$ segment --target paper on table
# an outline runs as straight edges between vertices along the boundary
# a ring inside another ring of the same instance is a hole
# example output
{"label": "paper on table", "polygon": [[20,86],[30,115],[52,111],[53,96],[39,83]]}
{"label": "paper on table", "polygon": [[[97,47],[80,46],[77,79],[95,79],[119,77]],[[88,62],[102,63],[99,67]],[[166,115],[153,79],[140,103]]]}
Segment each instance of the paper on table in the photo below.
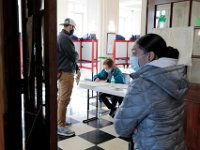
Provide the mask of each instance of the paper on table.
{"label": "paper on table", "polygon": [[113,84],[113,88],[116,89],[127,89],[128,87],[128,85],[126,84]]}
{"label": "paper on table", "polygon": [[85,85],[86,84],[90,86],[96,87],[97,86],[105,86],[109,84],[106,82],[93,82],[83,81]]}

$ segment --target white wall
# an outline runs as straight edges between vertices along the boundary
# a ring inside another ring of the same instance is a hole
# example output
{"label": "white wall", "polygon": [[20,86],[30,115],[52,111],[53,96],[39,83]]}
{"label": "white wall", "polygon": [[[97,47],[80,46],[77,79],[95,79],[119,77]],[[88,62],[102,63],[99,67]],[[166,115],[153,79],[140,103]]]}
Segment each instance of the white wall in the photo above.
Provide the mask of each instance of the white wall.
{"label": "white wall", "polygon": [[133,15],[133,34],[139,34],[140,36],[141,32],[141,10],[142,12],[141,8],[134,10]]}
{"label": "white wall", "polygon": [[119,34],[125,37],[126,39],[130,37],[133,32],[133,14],[134,12],[130,10],[128,10],[125,8],[120,7],[119,12],[119,30],[118,34]]}
{"label": "white wall", "polygon": [[147,34],[146,33],[146,20],[147,14],[146,16],[147,6],[147,0],[142,0],[142,4],[141,17],[141,35]]}
{"label": "white wall", "polygon": [[59,24],[64,22],[64,20],[68,15],[68,10],[67,12],[68,5],[68,1],[64,0],[57,0],[57,32],[60,32],[62,29],[64,27],[59,25]]}
{"label": "white wall", "polygon": [[100,41],[100,56],[109,56],[106,52],[106,47],[107,33],[109,32],[113,32],[118,33],[119,19],[119,0],[101,0],[100,3],[101,9],[100,7],[101,20],[101,24],[100,22],[101,27],[100,36],[101,34]]}

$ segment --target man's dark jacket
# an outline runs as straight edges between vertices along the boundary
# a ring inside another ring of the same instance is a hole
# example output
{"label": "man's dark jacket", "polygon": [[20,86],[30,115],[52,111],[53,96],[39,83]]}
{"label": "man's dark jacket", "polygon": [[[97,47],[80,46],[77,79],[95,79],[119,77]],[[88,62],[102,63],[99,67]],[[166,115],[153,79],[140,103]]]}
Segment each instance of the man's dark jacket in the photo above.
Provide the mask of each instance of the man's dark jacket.
{"label": "man's dark jacket", "polygon": [[63,29],[59,34],[57,41],[57,71],[59,72],[63,71],[65,72],[74,73],[77,69],[78,71],[78,67],[76,63],[78,59],[78,54],[75,50],[75,47],[71,39],[70,35],[67,31]]}

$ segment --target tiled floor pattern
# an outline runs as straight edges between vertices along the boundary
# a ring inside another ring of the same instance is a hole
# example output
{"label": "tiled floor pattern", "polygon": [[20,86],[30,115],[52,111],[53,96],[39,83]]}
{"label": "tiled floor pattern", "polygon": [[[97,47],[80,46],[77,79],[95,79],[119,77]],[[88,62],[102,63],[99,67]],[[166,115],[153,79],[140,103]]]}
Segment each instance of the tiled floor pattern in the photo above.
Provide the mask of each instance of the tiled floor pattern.
{"label": "tiled floor pattern", "polygon": [[[67,121],[68,125],[70,122],[71,129],[75,131],[76,135],[72,137],[68,137],[68,138],[62,136],[58,136],[58,150],[128,150],[128,144],[127,140],[120,137],[116,133],[114,129],[113,122],[113,118],[112,118],[108,115],[109,111],[105,108],[107,107],[101,106],[99,109],[99,119],[90,122],[85,124],[81,122],[85,119],[86,119],[87,97],[86,99],[87,94],[85,89],[82,89],[75,85],[73,91],[72,99],[67,114]],[[96,107],[95,98],[94,100],[92,99],[90,103],[90,117],[92,117],[96,115]]]}

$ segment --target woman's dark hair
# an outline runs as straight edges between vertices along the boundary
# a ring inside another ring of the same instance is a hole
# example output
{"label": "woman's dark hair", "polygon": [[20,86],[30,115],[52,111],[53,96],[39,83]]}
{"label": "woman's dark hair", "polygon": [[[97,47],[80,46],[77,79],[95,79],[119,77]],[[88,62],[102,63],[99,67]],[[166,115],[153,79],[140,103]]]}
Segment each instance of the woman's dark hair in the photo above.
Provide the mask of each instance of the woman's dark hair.
{"label": "woman's dark hair", "polygon": [[155,54],[158,58],[165,57],[178,59],[179,55],[179,51],[176,49],[172,47],[167,47],[165,40],[160,36],[156,34],[146,34],[136,41],[136,43],[139,47],[141,49],[145,52],[151,52],[151,51],[155,53]]}
{"label": "woman's dark hair", "polygon": [[111,58],[107,58],[103,63],[103,65],[108,65],[109,68],[113,67],[114,63],[114,62]]}

